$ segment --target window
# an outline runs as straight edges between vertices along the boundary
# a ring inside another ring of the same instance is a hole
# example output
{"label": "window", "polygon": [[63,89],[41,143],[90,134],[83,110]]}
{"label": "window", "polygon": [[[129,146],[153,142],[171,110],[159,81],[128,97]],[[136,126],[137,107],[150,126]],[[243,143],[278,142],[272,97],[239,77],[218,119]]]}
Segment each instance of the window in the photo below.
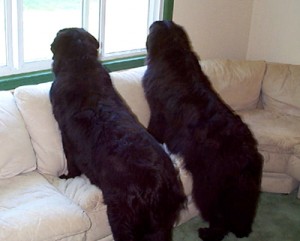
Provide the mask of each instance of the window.
{"label": "window", "polygon": [[104,30],[101,35],[102,51],[103,58],[108,58],[116,53],[125,53],[130,54],[130,52],[144,52],[148,28],[150,23],[161,18],[160,13],[160,1],[132,0],[123,1],[121,0],[107,0],[105,6],[105,10],[104,21],[102,21]]}
{"label": "window", "polygon": [[6,42],[5,25],[5,19],[4,0],[0,0],[0,35],[0,67],[6,65]]}
{"label": "window", "polygon": [[23,44],[24,63],[28,63],[42,60],[51,59],[50,45],[59,29],[66,27],[81,27],[82,19],[82,0],[23,0],[22,11],[23,26],[19,26],[18,28],[23,30],[23,41],[19,44]]}
{"label": "window", "polygon": [[145,42],[149,27],[152,22],[163,18],[163,6],[167,0],[56,0],[0,0],[0,66],[1,76],[37,71],[51,68],[51,62],[52,54],[50,50],[50,46],[56,34],[60,29],[70,27],[83,27],[92,34],[99,40],[101,47],[100,51],[102,60],[110,60],[118,58],[137,56],[145,54]]}

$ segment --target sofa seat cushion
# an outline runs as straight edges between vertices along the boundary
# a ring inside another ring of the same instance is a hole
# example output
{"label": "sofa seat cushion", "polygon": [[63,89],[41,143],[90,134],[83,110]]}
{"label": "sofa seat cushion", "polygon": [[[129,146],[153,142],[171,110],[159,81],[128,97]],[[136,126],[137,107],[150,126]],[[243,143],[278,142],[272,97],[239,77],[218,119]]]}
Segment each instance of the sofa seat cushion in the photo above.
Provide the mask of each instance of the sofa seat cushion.
{"label": "sofa seat cushion", "polygon": [[256,110],[243,111],[238,113],[242,118],[248,125],[252,131],[257,140],[258,140],[260,149],[267,151],[283,153],[288,154],[292,154],[294,151],[294,147],[298,144],[300,144],[300,118],[288,115],[284,115],[260,109],[254,109]]}
{"label": "sofa seat cushion", "polygon": [[82,234],[90,228],[90,220],[81,208],[75,204],[69,199],[63,195],[40,174],[36,172],[31,172],[26,174],[22,174],[11,178],[0,180],[0,240],[11,241],[20,241],[29,240],[33,241],[42,240],[58,240],[75,235]]}
{"label": "sofa seat cushion", "polygon": [[259,99],[262,82],[265,71],[266,63],[263,61],[249,61],[227,60],[201,60],[200,64],[204,72],[209,78],[214,88],[220,95],[225,102],[235,110],[249,109],[253,109],[257,106]]}
{"label": "sofa seat cushion", "polygon": [[30,139],[29,135],[22,117],[17,107],[13,97],[12,93],[8,91],[0,91],[0,158],[0,180],[3,178],[9,178],[17,175],[21,173],[24,173],[32,171],[36,169],[36,159]]}
{"label": "sofa seat cushion", "polygon": [[241,111],[239,113],[242,118],[249,126],[258,142],[258,148],[260,152],[264,155],[264,171],[277,172],[286,172],[290,156],[294,154],[294,149],[296,145],[300,144],[300,119],[293,116],[280,114],[275,112],[268,111],[261,109],[254,109],[256,110]]}
{"label": "sofa seat cushion", "polygon": [[47,178],[51,184],[52,184],[60,191],[66,196],[71,199],[74,203],[78,204],[88,215],[91,221],[92,225],[86,234],[87,240],[99,240],[107,236],[111,235],[111,231],[107,216],[106,206],[104,203],[102,192],[99,188],[91,184],[88,178],[84,175],[78,176],[74,178],[62,179],[55,177],[47,175]]}
{"label": "sofa seat cushion", "polygon": [[264,108],[268,110],[284,114],[288,114],[300,117],[300,65],[281,64],[273,63],[267,64],[266,73],[263,81],[262,92],[262,96]]}

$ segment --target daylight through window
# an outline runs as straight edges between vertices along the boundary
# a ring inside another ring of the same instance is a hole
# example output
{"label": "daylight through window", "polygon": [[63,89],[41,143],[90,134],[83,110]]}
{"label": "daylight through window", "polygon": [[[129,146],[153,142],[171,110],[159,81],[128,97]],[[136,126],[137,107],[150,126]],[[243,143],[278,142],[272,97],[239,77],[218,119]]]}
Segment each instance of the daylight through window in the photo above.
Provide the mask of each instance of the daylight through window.
{"label": "daylight through window", "polygon": [[7,53],[6,52],[6,42],[5,25],[5,13],[4,4],[4,0],[0,0],[0,35],[0,67],[6,65],[6,57]]}
{"label": "daylight through window", "polygon": [[152,22],[162,18],[162,12],[163,0],[14,0],[8,1],[4,0],[0,0],[0,66],[1,76],[6,75],[48,69],[51,67],[51,62],[52,54],[50,50],[50,46],[57,32],[62,28],[75,27],[83,27],[92,34],[99,40],[101,47],[101,58],[104,60],[145,54],[145,43],[149,27]]}

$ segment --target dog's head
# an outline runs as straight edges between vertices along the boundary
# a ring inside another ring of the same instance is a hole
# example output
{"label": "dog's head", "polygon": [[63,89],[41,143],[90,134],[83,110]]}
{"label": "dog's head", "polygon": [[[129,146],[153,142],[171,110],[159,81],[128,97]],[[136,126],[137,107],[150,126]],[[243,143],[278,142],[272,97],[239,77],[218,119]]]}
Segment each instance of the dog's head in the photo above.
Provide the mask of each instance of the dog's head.
{"label": "dog's head", "polygon": [[59,31],[56,36],[51,46],[51,50],[53,53],[53,61],[59,61],[63,59],[69,59],[87,56],[93,58],[97,58],[98,54],[99,42],[89,33],[85,30],[81,28],[67,28]]}
{"label": "dog's head", "polygon": [[169,50],[179,50],[186,51],[184,50],[190,51],[191,49],[190,42],[188,37],[184,29],[180,26],[171,21],[163,20],[165,21],[156,21],[150,26],[149,33],[146,44],[148,55],[149,58],[153,58],[160,55],[162,51]]}

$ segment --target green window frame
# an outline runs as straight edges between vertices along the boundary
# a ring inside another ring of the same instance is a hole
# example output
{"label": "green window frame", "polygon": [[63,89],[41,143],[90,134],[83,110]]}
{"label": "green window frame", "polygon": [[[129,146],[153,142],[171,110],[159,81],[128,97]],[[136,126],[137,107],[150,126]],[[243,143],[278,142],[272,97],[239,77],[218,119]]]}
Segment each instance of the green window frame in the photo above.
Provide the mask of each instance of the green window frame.
{"label": "green window frame", "polygon": [[[46,70],[14,75],[7,76],[1,77],[0,75],[0,90],[11,90],[22,85],[26,85],[37,84],[52,81],[54,77],[52,73],[51,69]],[[140,56],[131,57],[125,58],[120,58],[112,60],[102,62],[104,66],[108,69],[109,72],[138,67],[145,65],[145,55]],[[164,0],[163,13],[163,20],[172,20],[174,4],[174,0]]]}

